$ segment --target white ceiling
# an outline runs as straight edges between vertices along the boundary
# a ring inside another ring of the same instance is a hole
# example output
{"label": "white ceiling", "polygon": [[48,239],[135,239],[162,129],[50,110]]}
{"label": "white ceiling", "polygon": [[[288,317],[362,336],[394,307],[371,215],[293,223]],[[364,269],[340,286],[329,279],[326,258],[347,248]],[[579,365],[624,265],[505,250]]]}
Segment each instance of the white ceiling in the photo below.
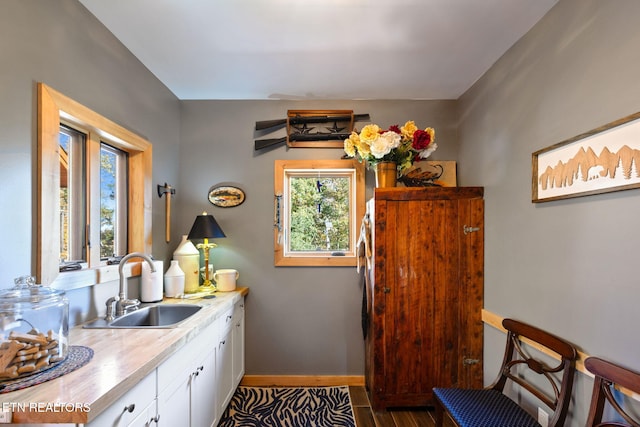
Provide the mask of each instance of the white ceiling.
{"label": "white ceiling", "polygon": [[155,75],[180,99],[457,99],[507,50],[533,26],[559,0],[79,0]]}

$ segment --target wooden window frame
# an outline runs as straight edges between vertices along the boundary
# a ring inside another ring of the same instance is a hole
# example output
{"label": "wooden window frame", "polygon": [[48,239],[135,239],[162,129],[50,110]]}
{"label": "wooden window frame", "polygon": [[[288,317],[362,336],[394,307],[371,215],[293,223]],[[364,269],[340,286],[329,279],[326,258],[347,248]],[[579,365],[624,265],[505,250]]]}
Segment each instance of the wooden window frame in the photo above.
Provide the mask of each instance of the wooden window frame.
{"label": "wooden window frame", "polygon": [[[365,181],[364,166],[353,158],[347,160],[276,160],[274,171],[274,189],[276,197],[276,209],[280,208],[280,212],[276,212],[276,221],[282,221],[274,227],[274,266],[357,266],[357,250],[356,245],[360,223],[365,211]],[[327,170],[329,169],[355,169],[355,189],[351,203],[355,208],[355,212],[351,213],[350,227],[351,245],[352,249],[351,253],[344,256],[311,255],[301,256],[288,256],[285,252],[286,242],[281,239],[285,238],[278,226],[282,226],[289,202],[284,200],[286,175],[286,170]],[[279,194],[283,197],[277,202]]]}
{"label": "wooden window frame", "polygon": [[[43,83],[37,83],[38,99],[37,109],[38,139],[38,195],[36,269],[36,282],[47,285],[55,285],[60,288],[74,288],[118,279],[117,265],[110,266],[100,265],[98,249],[98,260],[89,260],[90,268],[78,271],[59,273],[59,187],[60,177],[59,142],[58,138],[61,122],[89,131],[88,140],[90,146],[98,147],[101,140],[106,142],[128,153],[128,225],[127,230],[128,252],[141,252],[150,253],[152,248],[152,143],[71,99]],[[89,186],[89,195],[99,194],[99,176],[90,173]],[[93,227],[91,241],[99,241],[99,227]],[[90,170],[99,170],[99,165],[89,164]],[[100,210],[98,205],[91,208]]]}

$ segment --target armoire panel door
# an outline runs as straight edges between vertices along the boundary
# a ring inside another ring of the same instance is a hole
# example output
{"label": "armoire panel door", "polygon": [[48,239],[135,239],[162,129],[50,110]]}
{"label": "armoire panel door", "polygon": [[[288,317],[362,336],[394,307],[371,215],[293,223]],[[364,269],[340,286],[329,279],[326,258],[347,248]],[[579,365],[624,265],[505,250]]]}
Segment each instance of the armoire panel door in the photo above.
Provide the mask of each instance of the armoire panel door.
{"label": "armoire panel door", "polygon": [[384,363],[385,395],[405,395],[412,400],[421,395],[430,399],[434,385],[446,386],[453,385],[457,378],[457,365],[458,308],[459,259],[457,239],[458,200],[413,201],[387,201],[387,218],[383,243],[386,248],[385,267],[385,314],[384,318],[385,340]]}
{"label": "armoire panel door", "polygon": [[452,188],[400,188],[377,190],[369,209],[373,225],[372,237],[373,267],[370,286],[371,308],[369,314],[365,353],[366,384],[374,410],[396,406],[422,406],[433,404],[432,387],[482,387],[482,365],[483,327],[480,314],[483,306],[484,214],[483,189],[478,187]]}

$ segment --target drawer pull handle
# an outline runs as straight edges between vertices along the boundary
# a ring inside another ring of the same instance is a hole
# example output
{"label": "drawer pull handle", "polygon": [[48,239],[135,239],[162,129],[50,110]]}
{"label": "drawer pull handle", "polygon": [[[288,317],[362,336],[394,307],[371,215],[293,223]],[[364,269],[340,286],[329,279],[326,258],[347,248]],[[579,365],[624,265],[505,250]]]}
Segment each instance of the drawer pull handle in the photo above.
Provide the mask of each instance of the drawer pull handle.
{"label": "drawer pull handle", "polygon": [[149,420],[149,424],[153,422],[156,422],[154,423],[158,424],[160,417],[159,413],[158,415],[154,417]]}
{"label": "drawer pull handle", "polygon": [[135,404],[131,404],[127,406],[125,406],[124,410],[130,413],[133,413],[135,409]]}
{"label": "drawer pull handle", "polygon": [[200,372],[202,372],[204,368],[203,366],[199,366],[193,374],[194,376],[198,376]]}

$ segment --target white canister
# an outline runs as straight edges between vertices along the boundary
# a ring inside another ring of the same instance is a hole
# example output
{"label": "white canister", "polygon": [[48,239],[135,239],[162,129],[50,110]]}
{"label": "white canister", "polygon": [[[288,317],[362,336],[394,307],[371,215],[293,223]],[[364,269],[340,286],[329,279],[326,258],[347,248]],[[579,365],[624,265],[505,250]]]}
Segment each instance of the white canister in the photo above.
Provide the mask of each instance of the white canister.
{"label": "white canister", "polygon": [[164,276],[164,282],[165,296],[170,297],[177,297],[184,294],[185,282],[185,274],[181,269],[177,260],[172,260],[169,268]]}
{"label": "white canister", "polygon": [[239,272],[234,269],[218,269],[213,275],[213,280],[215,281],[217,290],[220,291],[231,291],[235,290],[236,286],[236,282],[239,277]]}
{"label": "white canister", "polygon": [[184,273],[184,293],[190,293],[197,292],[199,284],[200,253],[193,243],[187,239],[187,235],[183,235],[182,240],[178,247],[174,252],[173,259],[178,261],[180,268]]}
{"label": "white canister", "polygon": [[157,302],[162,300],[163,296],[163,261],[154,261],[155,271],[152,272],[149,264],[145,260],[141,264],[141,285],[140,298],[141,302]]}

